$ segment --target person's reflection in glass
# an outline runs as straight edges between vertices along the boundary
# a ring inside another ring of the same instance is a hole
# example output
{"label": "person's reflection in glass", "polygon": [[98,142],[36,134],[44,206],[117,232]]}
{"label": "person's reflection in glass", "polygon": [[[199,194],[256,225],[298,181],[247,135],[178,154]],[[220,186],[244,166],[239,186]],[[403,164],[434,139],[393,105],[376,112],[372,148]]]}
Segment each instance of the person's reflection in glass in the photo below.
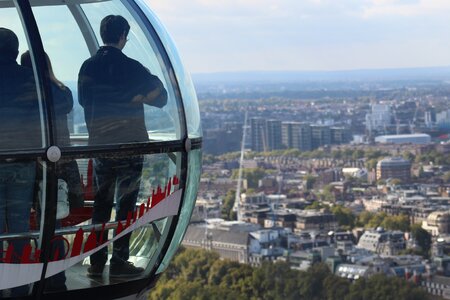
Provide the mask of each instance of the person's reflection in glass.
{"label": "person's reflection in glass", "polygon": [[[55,114],[55,126],[57,139],[56,140],[59,147],[71,146],[69,127],[68,114],[73,110],[73,98],[71,90],[66,86],[55,76],[49,56],[45,53],[48,69],[49,78],[51,83],[51,87]],[[58,178],[67,182],[69,193],[69,199],[70,209],[83,207],[84,202],[83,193],[78,165],[75,160],[66,160],[63,158],[58,163]],[[31,68],[31,59],[29,51],[28,51],[21,55],[21,64]]]}
{"label": "person's reflection in glass", "polygon": [[[31,69],[18,65],[16,61],[19,47],[18,38],[14,32],[5,28],[0,28],[0,150],[10,150],[15,149],[20,150],[28,148],[42,148],[41,131],[38,100],[34,77]],[[0,233],[25,233],[29,232],[30,216],[34,193],[36,172],[36,162],[17,159],[9,159],[0,163]],[[14,252],[11,263],[20,263],[21,256],[24,248],[29,242],[29,238],[21,238],[8,241],[8,247],[14,247]],[[28,294],[28,285],[11,289],[11,296],[22,296]],[[0,257],[4,259],[3,247],[0,247]]]}
{"label": "person's reflection in glass", "polygon": [[[73,110],[73,99],[71,90],[55,77],[51,62],[47,54],[45,53],[46,60],[51,87],[55,116],[55,124],[57,139],[57,146],[70,146],[70,137],[68,119],[68,114]],[[67,184],[69,192],[68,198],[69,198],[70,209],[83,207],[83,196],[79,171],[78,166],[75,160],[66,160],[62,159],[58,162],[57,169],[57,178],[64,180]],[[63,290],[67,289],[65,284],[66,280],[65,273],[61,272],[47,279],[47,290]],[[64,240],[60,237],[55,237],[52,243],[52,254],[57,253],[57,256],[52,256],[50,260],[62,260],[69,249],[65,249]],[[30,68],[32,67],[30,52],[27,51],[21,55],[21,65]],[[57,219],[56,226],[57,229],[61,227],[61,222]]]}
{"label": "person's reflection in glass", "polygon": [[[126,19],[117,15],[108,15],[101,21],[100,34],[104,44],[94,56],[84,62],[80,70],[78,84],[79,102],[84,109],[89,136],[89,145],[126,143],[147,142],[149,138],[144,119],[144,104],[161,107],[167,103],[167,93],[162,83],[158,77],[151,74],[141,63],[126,56],[122,51],[127,42],[130,27]],[[143,163],[143,159],[140,155],[128,158],[94,158],[94,168],[97,188],[92,221],[98,225],[110,221],[112,208],[115,201],[116,211],[116,220],[126,220],[128,215],[134,212],[140,185]],[[143,272],[143,268],[137,267],[128,261],[130,233],[114,242],[109,273],[110,277],[127,277],[138,276]],[[105,246],[90,257],[91,265],[88,270],[88,275],[92,277],[101,277],[108,258],[107,248]],[[98,232],[100,242],[106,239],[108,233]]]}

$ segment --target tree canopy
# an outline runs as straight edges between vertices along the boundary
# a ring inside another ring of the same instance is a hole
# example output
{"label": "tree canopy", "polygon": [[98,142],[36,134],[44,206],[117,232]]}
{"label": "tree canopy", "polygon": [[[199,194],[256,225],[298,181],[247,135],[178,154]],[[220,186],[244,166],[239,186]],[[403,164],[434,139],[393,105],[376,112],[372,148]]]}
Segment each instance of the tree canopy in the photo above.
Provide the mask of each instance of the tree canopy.
{"label": "tree canopy", "polygon": [[382,227],[389,230],[399,230],[405,232],[410,231],[410,221],[408,216],[403,214],[397,216],[385,214],[384,212],[374,213],[366,211],[363,211],[356,219],[355,225],[359,227],[371,228]]}
{"label": "tree canopy", "polygon": [[[265,169],[261,168],[253,168],[249,169],[243,169],[242,176],[242,177],[246,179],[249,188],[256,188],[258,187],[258,183],[260,179],[264,178],[268,173]],[[240,170],[237,169],[233,170],[232,178],[237,180],[239,171]]]}
{"label": "tree canopy", "polygon": [[235,201],[236,190],[229,190],[225,196],[223,201],[222,204],[221,213],[221,217],[225,220],[236,220],[236,213],[233,209]]}
{"label": "tree canopy", "polygon": [[336,205],[338,206],[332,206],[331,211],[335,216],[339,226],[345,229],[351,229],[354,227],[356,218],[352,211],[348,208],[340,205]]}
{"label": "tree canopy", "polygon": [[182,300],[196,299],[201,300],[217,299],[284,300],[293,299],[324,300],[354,300],[365,299],[369,300],[390,299],[403,300],[428,299],[426,292],[420,288],[399,278],[387,277],[383,275],[375,275],[368,279],[362,278],[353,283],[330,272],[328,266],[322,263],[315,264],[307,271],[292,270],[287,262],[263,262],[260,267],[252,267],[234,262],[219,259],[218,255],[212,252],[201,250],[181,249],[149,295],[149,300],[163,299]]}
{"label": "tree canopy", "polygon": [[420,248],[421,252],[420,254],[428,258],[432,243],[432,237],[430,233],[422,228],[420,224],[415,224],[411,226],[411,233],[412,235],[415,239],[417,243]]}
{"label": "tree canopy", "polygon": [[416,156],[415,159],[416,162],[421,162],[426,164],[431,163],[438,165],[450,165],[450,155],[436,151],[437,150],[432,150]]}

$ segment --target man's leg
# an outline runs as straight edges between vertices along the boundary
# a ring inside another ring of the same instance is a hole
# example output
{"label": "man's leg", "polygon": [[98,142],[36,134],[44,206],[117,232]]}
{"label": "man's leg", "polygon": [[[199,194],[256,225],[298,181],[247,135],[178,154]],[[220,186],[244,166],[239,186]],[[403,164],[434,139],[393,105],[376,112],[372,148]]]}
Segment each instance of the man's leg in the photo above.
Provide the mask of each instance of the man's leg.
{"label": "man's leg", "polygon": [[[31,162],[29,163],[22,163],[12,164],[11,167],[15,174],[7,188],[7,221],[8,233],[27,233],[29,229],[30,214],[33,201],[34,191],[35,186],[36,168],[35,163]],[[29,239],[19,239],[11,242],[14,247],[14,257],[15,262],[19,262],[24,246],[29,243]]]}
{"label": "man's leg", "polygon": [[[32,205],[34,193],[36,173],[36,166],[34,162],[30,162],[28,163],[13,163],[10,167],[14,174],[7,189],[7,225],[9,233],[25,233],[29,232],[30,213]],[[21,239],[10,242],[14,247],[13,261],[16,263],[20,263],[20,259],[22,256],[24,247],[29,243],[29,239]],[[16,297],[19,296],[26,296],[29,292],[29,285],[25,285],[11,289],[11,295]]]}
{"label": "man's leg", "polygon": [[[6,186],[7,185],[2,182],[2,178],[0,178],[0,235],[6,233],[6,199],[5,192]],[[3,262],[4,256],[4,248],[5,244],[3,240],[0,240],[0,262]]]}
{"label": "man's leg", "polygon": [[[113,207],[116,176],[114,169],[114,160],[108,159],[94,159],[95,184],[97,189],[95,195],[92,223],[95,224],[102,224],[110,221],[112,206]],[[107,247],[104,247],[90,256],[91,267],[89,270],[90,275],[95,276],[100,276],[107,261]],[[108,232],[97,231],[97,240],[104,242],[107,240]]]}
{"label": "man's leg", "polygon": [[[116,214],[116,220],[126,220],[128,215],[129,214],[133,214],[136,209],[136,203],[139,191],[142,172],[143,159],[142,157],[123,159],[119,168],[123,170],[118,172],[119,175],[117,183],[118,187],[117,192],[117,201],[116,205],[117,209]],[[115,241],[113,247],[113,255],[111,259],[111,275],[128,275],[132,276],[141,273],[143,269],[130,266],[127,262],[129,258],[129,245],[131,234],[130,233]],[[117,266],[124,265],[124,268],[122,268]],[[132,273],[130,274],[121,274],[123,273]]]}
{"label": "man's leg", "polygon": [[[0,235],[6,233],[6,206],[7,204],[6,189],[8,185],[7,180],[9,176],[5,169],[5,164],[0,164]],[[6,245],[6,241],[2,240],[0,240],[0,258],[2,263],[5,258],[4,248]],[[3,294],[1,290],[0,293],[0,298],[3,298]]]}
{"label": "man's leg", "polygon": [[75,208],[79,208],[84,206],[84,196],[81,183],[79,169],[76,160],[67,160],[59,164],[58,174],[58,178],[65,180],[67,184],[68,188],[68,198],[71,210]]}
{"label": "man's leg", "polygon": [[[65,242],[63,236],[55,236],[51,243],[51,260],[56,261],[64,259],[67,253],[68,249],[66,250]],[[66,278],[65,271],[62,271],[46,279],[46,291],[50,291],[67,290],[66,284]],[[56,229],[61,228],[61,221],[57,219],[56,224]]]}

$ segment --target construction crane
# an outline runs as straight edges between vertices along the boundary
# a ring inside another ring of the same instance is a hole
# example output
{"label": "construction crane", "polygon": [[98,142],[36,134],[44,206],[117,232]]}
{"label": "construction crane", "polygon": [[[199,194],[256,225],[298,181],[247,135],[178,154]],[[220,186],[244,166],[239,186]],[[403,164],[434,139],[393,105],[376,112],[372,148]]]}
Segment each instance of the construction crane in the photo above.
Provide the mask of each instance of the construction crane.
{"label": "construction crane", "polygon": [[416,107],[415,112],[413,118],[411,123],[411,121],[409,122],[410,130],[410,131],[412,134],[415,133],[415,126],[417,118],[417,114],[419,109],[419,105],[420,104],[416,103]]}
{"label": "construction crane", "polygon": [[238,179],[237,184],[235,198],[234,209],[237,213],[237,219],[238,221],[242,221],[242,216],[240,208],[240,199],[242,180],[243,165],[245,149],[245,145],[247,128],[247,118],[248,114],[246,110],[245,114],[243,130],[243,135],[241,145],[241,149],[239,165]]}
{"label": "construction crane", "polygon": [[396,134],[399,135],[400,133],[400,122],[397,116],[396,109],[395,107],[393,110],[394,119],[396,124]]}
{"label": "construction crane", "polygon": [[277,167],[278,173],[276,177],[277,185],[278,185],[277,198],[276,203],[272,203],[272,227],[276,227],[276,217],[275,212],[278,207],[280,200],[281,195],[282,185],[283,178],[281,170],[281,162],[280,160],[284,157],[280,157],[278,161]]}

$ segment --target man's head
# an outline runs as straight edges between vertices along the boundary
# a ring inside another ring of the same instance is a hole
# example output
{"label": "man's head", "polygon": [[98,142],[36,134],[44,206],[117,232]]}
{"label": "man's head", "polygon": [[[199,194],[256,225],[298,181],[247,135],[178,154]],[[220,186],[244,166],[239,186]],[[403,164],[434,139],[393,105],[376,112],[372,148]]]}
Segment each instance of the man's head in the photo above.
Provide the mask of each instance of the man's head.
{"label": "man's head", "polygon": [[107,15],[101,22],[100,29],[100,33],[103,43],[107,45],[118,45],[122,41],[126,40],[128,34],[130,29],[130,25],[125,18],[119,15]]}
{"label": "man's head", "polygon": [[8,29],[1,27],[0,28],[0,56],[3,57],[7,57],[9,58],[16,59],[19,52],[19,42],[17,37],[15,33],[12,31]]}

